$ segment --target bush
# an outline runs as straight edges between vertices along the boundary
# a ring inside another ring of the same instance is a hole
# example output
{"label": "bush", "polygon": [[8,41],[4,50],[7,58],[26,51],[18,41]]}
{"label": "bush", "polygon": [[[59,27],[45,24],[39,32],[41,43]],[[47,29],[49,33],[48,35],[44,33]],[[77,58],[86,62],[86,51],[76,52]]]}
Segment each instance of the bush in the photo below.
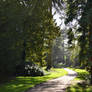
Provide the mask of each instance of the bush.
{"label": "bush", "polygon": [[16,67],[16,75],[19,76],[43,76],[44,74],[43,70],[37,65],[31,62],[26,62],[23,64],[21,64]]}

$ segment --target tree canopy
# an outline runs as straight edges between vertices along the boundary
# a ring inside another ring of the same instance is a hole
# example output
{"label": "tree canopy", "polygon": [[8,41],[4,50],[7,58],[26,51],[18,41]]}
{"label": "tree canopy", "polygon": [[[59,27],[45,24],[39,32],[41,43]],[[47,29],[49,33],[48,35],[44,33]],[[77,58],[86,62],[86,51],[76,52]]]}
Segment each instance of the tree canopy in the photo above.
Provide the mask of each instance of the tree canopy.
{"label": "tree canopy", "polygon": [[0,73],[3,75],[7,74],[6,73],[6,71],[9,75],[14,73],[16,70],[16,66],[28,61],[35,62],[41,66],[47,63],[49,64],[50,60],[48,61],[46,61],[46,58],[50,56],[50,51],[53,41],[60,33],[60,29],[56,24],[54,19],[53,18],[52,11],[51,13],[52,8],[51,4],[49,0],[45,1],[41,0],[40,1],[36,0],[0,0]]}
{"label": "tree canopy", "polygon": [[[67,31],[69,47],[72,48],[75,53],[70,57],[75,58],[77,57],[77,60],[80,61],[83,66],[88,68],[92,76],[92,54],[91,56],[92,50],[92,22],[91,24],[92,18],[92,0],[39,0],[0,0],[0,72],[3,76],[7,71],[9,75],[14,73],[16,70],[16,66],[17,66],[24,63],[25,62],[29,62],[27,61],[33,62],[41,66],[47,65],[47,70],[51,68],[52,67],[51,52],[52,48],[53,40],[60,36],[60,29],[53,18],[52,11],[52,7],[53,7],[62,15],[61,11],[64,10],[66,15],[65,17],[64,15],[66,27],[68,26],[68,28],[63,31]],[[76,21],[78,25],[72,26],[70,25],[75,21]]]}

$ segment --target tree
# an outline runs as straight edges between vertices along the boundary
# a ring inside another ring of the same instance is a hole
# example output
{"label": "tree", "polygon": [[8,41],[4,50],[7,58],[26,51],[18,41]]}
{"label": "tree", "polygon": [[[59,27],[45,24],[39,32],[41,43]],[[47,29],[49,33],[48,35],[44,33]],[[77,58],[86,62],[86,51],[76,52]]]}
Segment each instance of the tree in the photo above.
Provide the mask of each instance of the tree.
{"label": "tree", "polygon": [[[76,19],[78,22],[80,26],[76,31],[77,32],[78,32],[82,35],[78,36],[78,45],[80,46],[79,59],[81,63],[81,64],[86,65],[88,65],[86,66],[90,68],[89,69],[91,76],[91,84],[92,82],[92,71],[91,73],[92,69],[92,65],[91,61],[92,61],[91,59],[92,55],[91,57],[92,49],[92,41],[91,43],[92,37],[92,30],[91,32],[92,28],[92,22],[91,24],[92,16],[91,18],[92,9],[92,1],[90,0],[74,0],[76,1],[71,0],[67,0],[68,7],[67,8],[67,23],[71,22],[72,21],[74,20],[72,19]],[[69,36],[71,36],[70,33]],[[72,38],[71,41],[73,40]]]}
{"label": "tree", "polygon": [[6,72],[12,75],[16,70],[16,66],[20,64],[22,64],[27,61],[35,62],[40,64],[41,65],[43,64],[46,57],[47,56],[46,53],[50,50],[49,45],[50,45],[49,42],[50,39],[52,43],[52,40],[56,38],[59,34],[59,27],[56,26],[55,22],[52,17],[52,16],[49,11],[49,8],[48,1],[46,1],[40,0],[40,2],[37,0],[33,0],[29,1],[25,0],[1,0],[0,3],[0,62],[1,60],[0,67],[0,71],[1,75],[6,75]]}
{"label": "tree", "polygon": [[[15,65],[19,63],[21,60],[21,56],[20,54],[22,53],[22,49],[21,46],[22,48],[21,35],[20,35],[22,32],[22,26],[24,21],[22,20],[26,17],[25,13],[28,11],[26,11],[26,7],[22,7],[24,6],[20,4],[15,0],[11,1],[5,1],[1,0],[0,3],[0,31],[1,29],[0,34],[0,42],[1,40],[0,47],[0,62],[1,60],[0,66],[0,70],[2,75],[5,74],[6,74],[6,72],[10,73],[14,73],[12,72],[16,70],[13,69],[15,69]],[[21,16],[22,15],[24,16]]]}

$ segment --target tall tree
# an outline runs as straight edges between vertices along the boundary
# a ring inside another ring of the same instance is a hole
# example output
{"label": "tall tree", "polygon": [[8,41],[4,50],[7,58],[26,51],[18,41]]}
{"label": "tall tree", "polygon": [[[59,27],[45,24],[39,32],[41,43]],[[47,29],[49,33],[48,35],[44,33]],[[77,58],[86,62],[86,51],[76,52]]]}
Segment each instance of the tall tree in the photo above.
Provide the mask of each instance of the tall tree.
{"label": "tall tree", "polygon": [[52,17],[51,12],[50,14],[51,8],[49,11],[49,6],[48,1],[46,1],[40,0],[40,2],[37,0],[30,0],[32,1],[26,0],[0,0],[0,62],[1,60],[0,67],[0,73],[2,73],[1,75],[7,74],[5,73],[7,72],[13,74],[15,71],[17,65],[21,64],[26,61],[29,60],[35,62],[39,62],[42,66],[42,64],[46,57],[46,53],[48,52],[50,48],[48,47],[50,46],[49,41],[55,39],[57,35],[58,37],[59,31],[59,26],[58,28],[55,24],[55,22]]}
{"label": "tall tree", "polygon": [[90,0],[74,0],[76,1],[71,0],[67,0],[68,7],[67,8],[67,21],[68,23],[72,21],[74,20],[72,19],[76,19],[78,22],[80,26],[76,31],[82,34],[79,36],[78,37],[78,41],[80,48],[79,58],[81,62],[81,64],[86,65],[88,65],[86,66],[90,68],[89,69],[91,76],[91,84],[92,82],[92,71],[91,73],[92,69],[92,65],[91,61],[92,61],[91,57],[92,57],[91,55],[92,51],[92,41],[91,43],[92,37],[92,22],[91,24],[92,16],[91,17],[92,9],[92,1]]}

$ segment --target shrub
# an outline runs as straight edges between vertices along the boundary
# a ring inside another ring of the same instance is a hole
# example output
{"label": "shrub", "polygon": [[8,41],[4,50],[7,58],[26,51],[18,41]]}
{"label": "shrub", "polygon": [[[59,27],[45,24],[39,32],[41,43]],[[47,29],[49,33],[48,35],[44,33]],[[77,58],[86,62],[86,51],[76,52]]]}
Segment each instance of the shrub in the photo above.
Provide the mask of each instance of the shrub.
{"label": "shrub", "polygon": [[16,75],[19,76],[43,76],[44,74],[43,70],[37,65],[31,62],[26,62],[23,64],[21,64],[16,67]]}

